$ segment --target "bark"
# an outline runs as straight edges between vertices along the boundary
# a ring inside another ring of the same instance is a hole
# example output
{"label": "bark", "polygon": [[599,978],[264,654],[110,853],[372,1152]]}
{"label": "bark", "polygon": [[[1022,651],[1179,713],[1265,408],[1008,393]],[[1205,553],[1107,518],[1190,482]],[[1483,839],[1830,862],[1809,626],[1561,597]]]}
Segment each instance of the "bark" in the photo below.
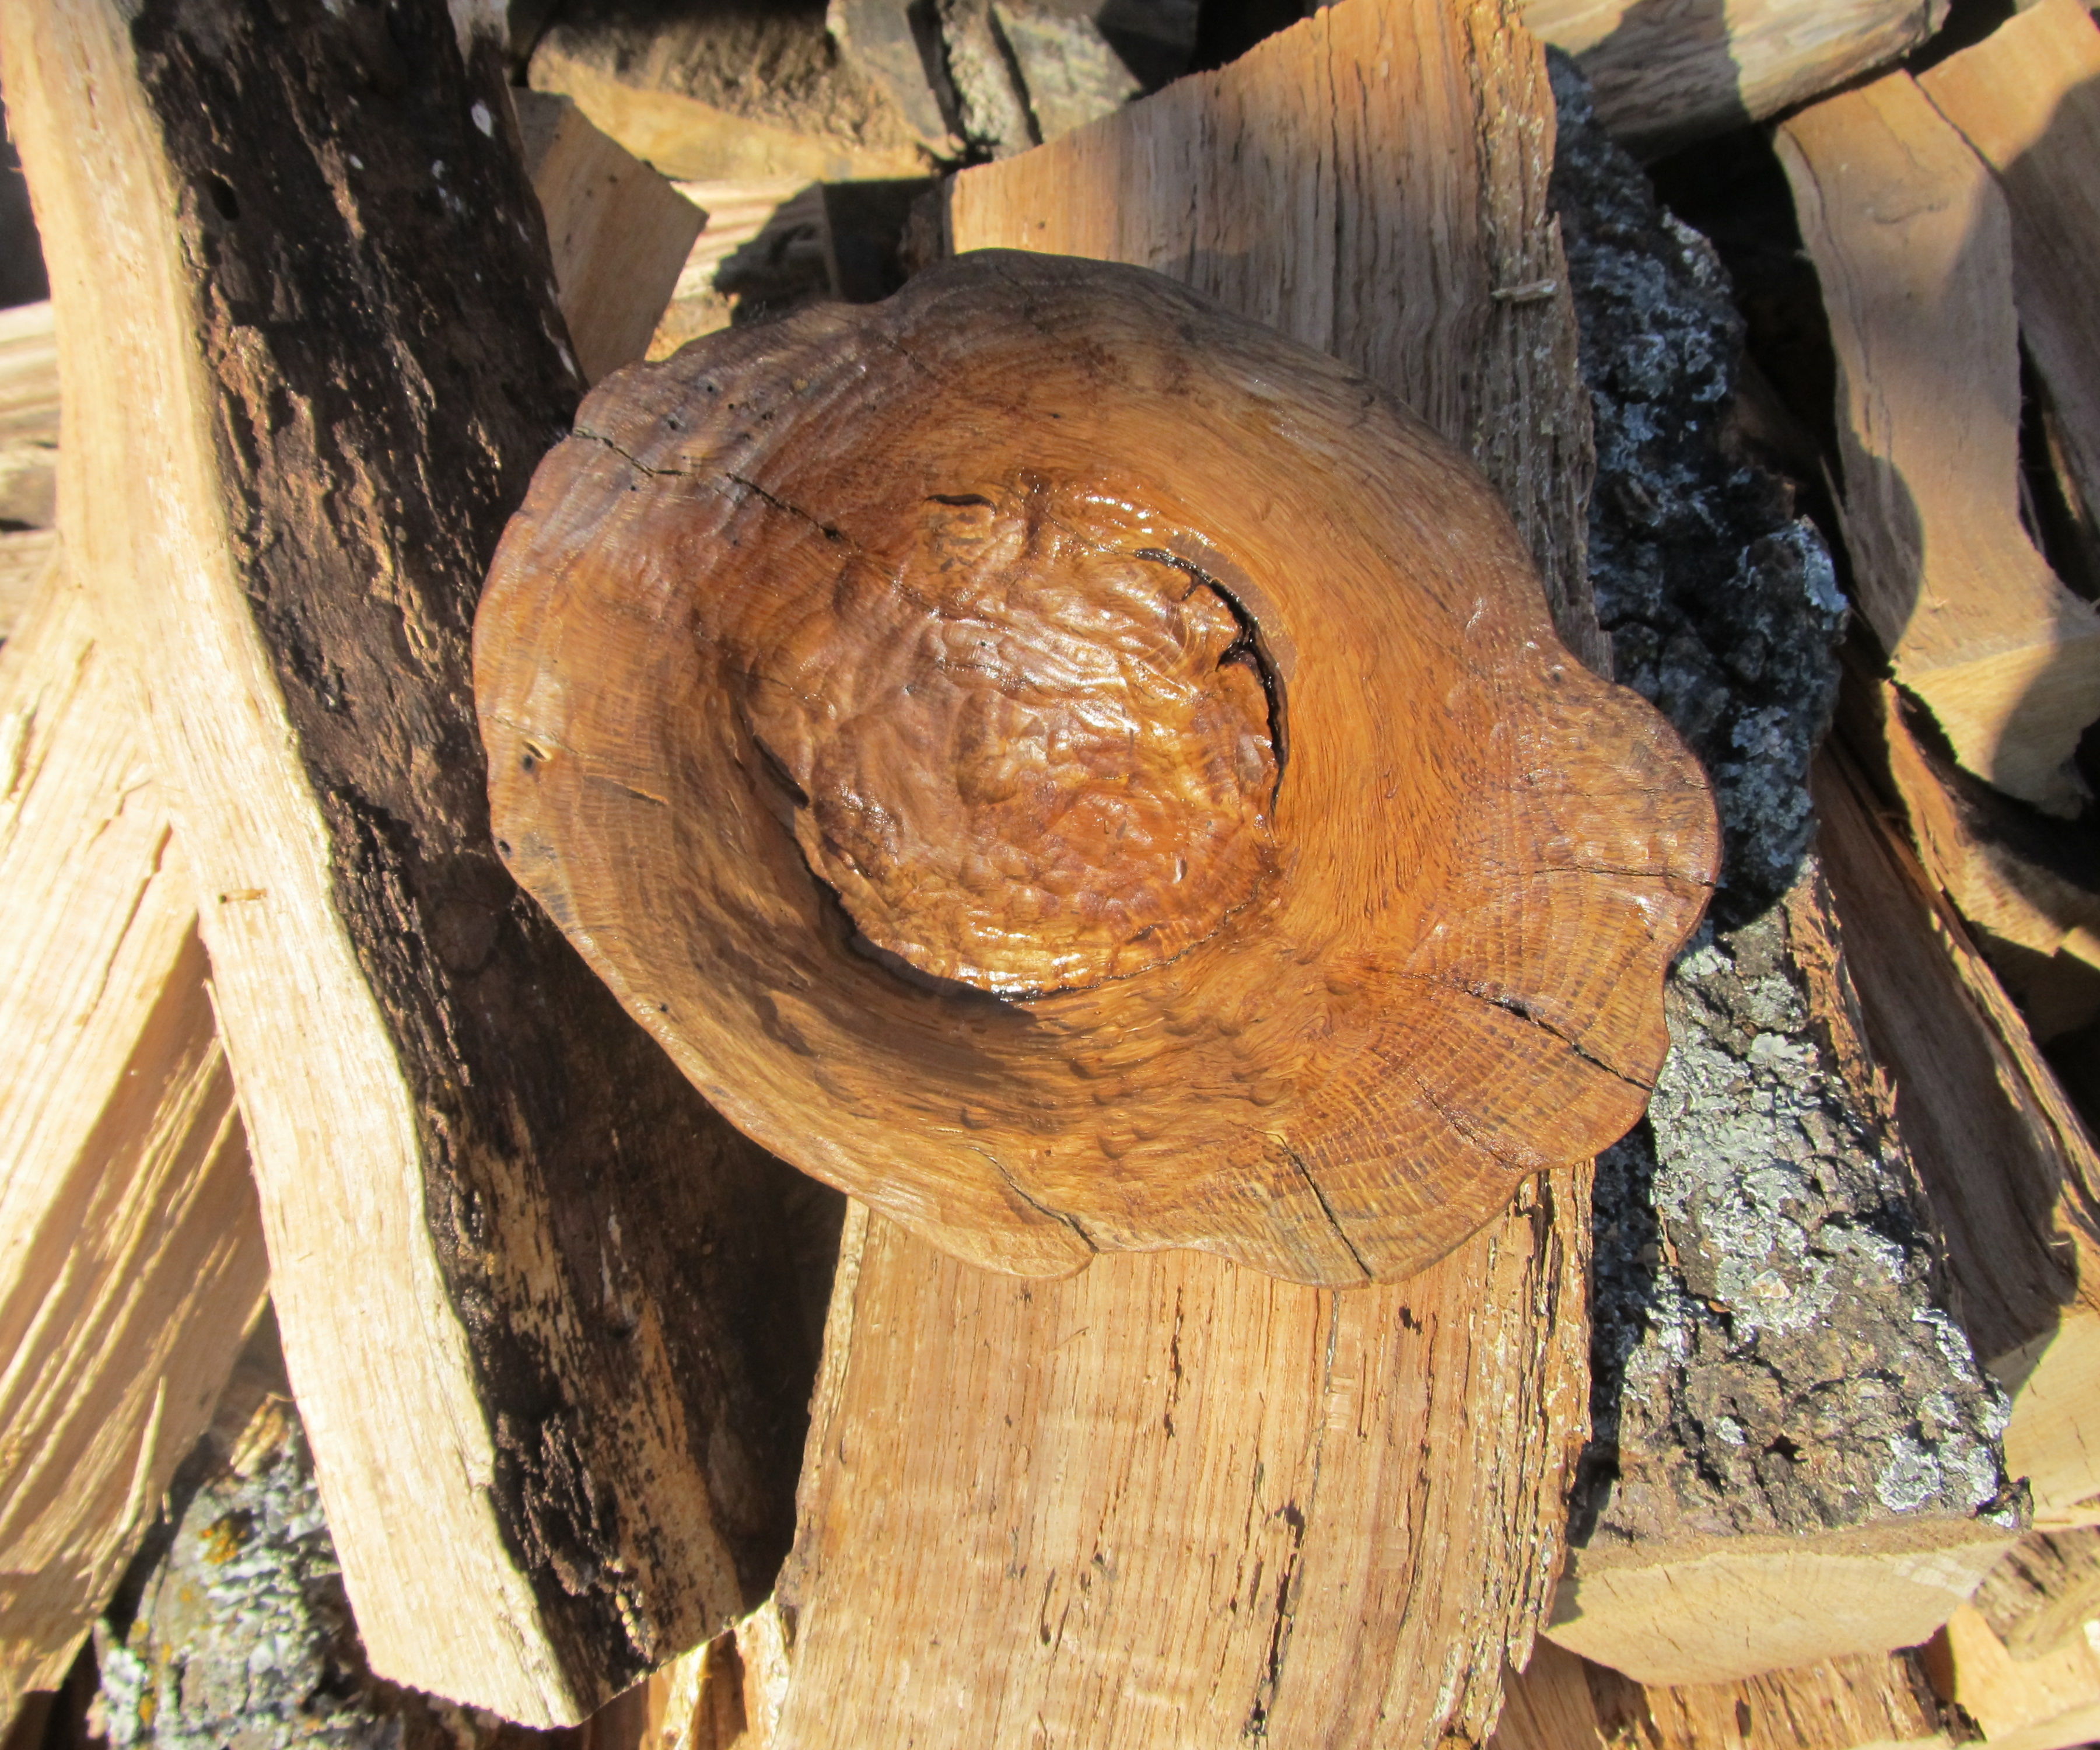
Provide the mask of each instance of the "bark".
{"label": "bark", "polygon": [[1712,922],[1672,971],[1667,998],[1674,1048],[1643,1124],[1599,1161],[1594,1294],[1593,1439],[1573,1502],[1573,1565],[1555,1632],[1585,1654],[1658,1679],[1692,1673],[1702,1657],[1745,1671],[1866,1646],[1840,1612],[1793,1627],[1794,1644],[1757,1648],[1758,1624],[1659,1624],[1630,1606],[1615,1617],[1590,1580],[1612,1566],[1661,1567],[1774,1538],[1831,1537],[1833,1549],[1904,1539],[1977,1541],[1979,1561],[2018,1520],[2001,1457],[2005,1400],[1979,1373],[1937,1269],[1930,1212],[1859,1029],[1831,901],[1814,855],[1808,764],[1831,719],[1845,610],[1826,549],[1778,481],[1740,457],[1727,430],[1743,334],[1721,267],[1705,240],[1660,210],[1638,169],[1597,127],[1578,73],[1555,64],[1562,135],[1555,183],[1592,397],[1599,474],[1590,509],[1591,581],[1620,679],[1662,706],[1703,759],[1720,798],[1725,853]]}

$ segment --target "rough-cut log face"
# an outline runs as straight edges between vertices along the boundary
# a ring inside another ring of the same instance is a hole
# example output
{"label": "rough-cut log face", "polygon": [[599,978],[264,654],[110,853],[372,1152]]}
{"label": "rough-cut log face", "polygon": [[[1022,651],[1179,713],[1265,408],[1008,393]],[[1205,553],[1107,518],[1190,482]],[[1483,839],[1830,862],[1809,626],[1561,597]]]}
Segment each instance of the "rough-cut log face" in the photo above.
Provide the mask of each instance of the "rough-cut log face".
{"label": "rough-cut log face", "polygon": [[477,681],[499,844],[511,867],[711,1100],[765,1146],[986,1267],[1057,1274],[1104,1250],[1197,1246],[1305,1283],[1392,1280],[1432,1262],[1491,1216],[1525,1175],[1593,1153],[1639,1117],[1665,1048],[1660,979],[1705,905],[1717,853],[1702,777],[1660,716],[1566,655],[1507,517],[1467,461],[1342,367],[1138,269],[993,251],[942,264],[882,306],[816,310],[618,373],[590,398],[504,538],[477,624]]}

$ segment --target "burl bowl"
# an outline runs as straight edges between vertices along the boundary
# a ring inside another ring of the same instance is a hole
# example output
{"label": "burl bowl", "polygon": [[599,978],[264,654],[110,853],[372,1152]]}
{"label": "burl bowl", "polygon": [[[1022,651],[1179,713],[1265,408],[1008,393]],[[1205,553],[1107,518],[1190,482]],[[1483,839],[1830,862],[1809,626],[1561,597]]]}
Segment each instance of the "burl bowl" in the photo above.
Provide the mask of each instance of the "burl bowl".
{"label": "burl bowl", "polygon": [[1594,1153],[1638,1119],[1665,1051],[1661,976],[1702,912],[1716,866],[1715,819],[1701,772],[1660,715],[1569,657],[1507,514],[1472,465],[1403,408],[1337,364],[1140,269],[990,251],[943,263],[880,306],[819,308],[615,373],[545,462],[497,553],[475,630],[476,680],[499,846],[513,871],[711,1102],[765,1147],[982,1266],[1024,1274],[1066,1273],[1105,1250],[1197,1247],[1304,1284],[1393,1280],[1434,1261],[1493,1216],[1524,1176]]}

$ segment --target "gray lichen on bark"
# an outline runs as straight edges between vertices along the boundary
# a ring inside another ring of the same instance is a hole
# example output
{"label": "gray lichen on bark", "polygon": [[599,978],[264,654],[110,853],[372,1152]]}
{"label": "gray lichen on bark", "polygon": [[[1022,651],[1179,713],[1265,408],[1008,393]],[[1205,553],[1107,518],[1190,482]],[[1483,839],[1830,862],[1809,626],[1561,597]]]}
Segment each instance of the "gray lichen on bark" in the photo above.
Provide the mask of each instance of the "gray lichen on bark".
{"label": "gray lichen on bark", "polygon": [[1914,1183],[1884,1113],[1863,1100],[1802,968],[1801,932],[1820,878],[1811,862],[1800,896],[1731,932],[1705,932],[1676,968],[1666,997],[1674,1043],[1646,1123],[1599,1163],[1599,1259],[1593,1304],[1598,1380],[1608,1388],[1592,1405],[1617,1474],[1596,1479],[1582,1530],[1592,1543],[1834,1529],[1910,1514],[2015,1521],[1998,1449],[2006,1410],[1945,1308]]}
{"label": "gray lichen on bark", "polygon": [[1807,769],[1834,705],[1845,608],[1828,550],[1781,481],[1735,451],[1727,429],[1744,337],[1723,268],[1706,241],[1660,208],[1643,174],[1596,123],[1580,73],[1552,57],[1560,134],[1554,183],[1593,406],[1598,471],[1588,521],[1592,584],[1619,678],[1670,715],[1713,778],[1723,829],[1724,862],[1713,918],[1674,968],[1665,994],[1673,1046],[1644,1123],[1599,1162],[1593,1294],[1593,1437],[1572,1502],[1575,1542],[1668,1543],[1699,1536],[1854,1527],[1904,1515],[2017,1517],[1999,1444],[2007,1409],[1948,1314],[1922,1194],[1862,1047],[1816,862]]}
{"label": "gray lichen on bark", "polygon": [[348,1605],[302,1426],[288,1394],[272,1323],[265,1321],[230,1384],[212,1427],[179,1472],[161,1521],[94,1634],[93,1652],[100,1687],[81,1737],[116,1750],[567,1750],[579,1734],[538,1732],[385,1682],[370,1672]]}

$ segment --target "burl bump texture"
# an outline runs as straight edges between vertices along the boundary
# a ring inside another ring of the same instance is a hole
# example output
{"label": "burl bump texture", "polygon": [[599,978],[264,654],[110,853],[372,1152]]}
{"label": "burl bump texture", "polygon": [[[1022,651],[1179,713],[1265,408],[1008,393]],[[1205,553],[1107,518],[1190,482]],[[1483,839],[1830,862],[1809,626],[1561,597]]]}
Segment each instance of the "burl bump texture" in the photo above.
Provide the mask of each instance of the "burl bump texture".
{"label": "burl bump texture", "polygon": [[819,308],[615,374],[541,467],[497,554],[476,628],[476,677],[499,848],[518,878],[710,1100],[765,1146],[984,1267],[1057,1275],[1106,1250],[1194,1246],[1305,1283],[1392,1281],[1434,1261],[1493,1215],[1524,1175],[1593,1153],[1639,1117],[1665,1050],[1661,978],[1705,904],[1717,857],[1713,811],[1701,772],[1659,715],[1567,655],[1507,516],[1471,465],[1409,413],[1339,366],[1138,268],[988,251],[942,264],[881,306]]}

